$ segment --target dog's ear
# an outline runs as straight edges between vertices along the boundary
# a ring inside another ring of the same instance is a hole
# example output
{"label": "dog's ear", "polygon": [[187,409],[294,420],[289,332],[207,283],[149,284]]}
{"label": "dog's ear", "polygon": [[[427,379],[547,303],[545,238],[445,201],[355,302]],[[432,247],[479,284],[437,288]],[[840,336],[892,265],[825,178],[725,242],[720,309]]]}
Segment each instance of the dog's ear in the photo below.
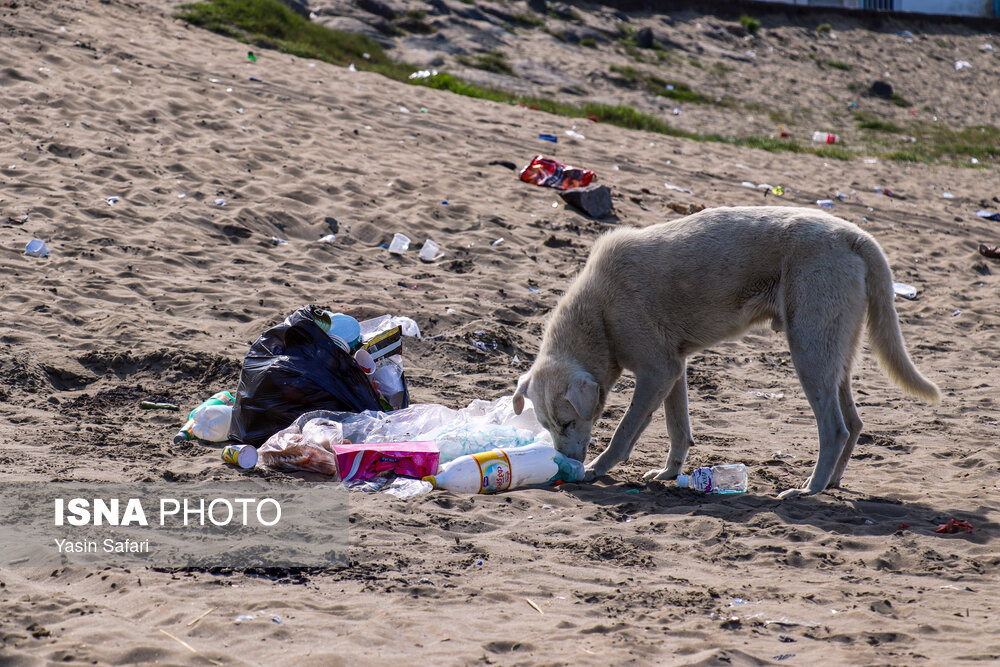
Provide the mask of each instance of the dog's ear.
{"label": "dog's ear", "polygon": [[520,415],[524,408],[524,401],[530,382],[530,373],[527,373],[519,377],[518,385],[513,397],[513,407],[515,415]]}
{"label": "dog's ear", "polygon": [[589,374],[581,372],[573,376],[565,396],[580,417],[591,421],[595,419],[599,408],[600,398],[599,386]]}

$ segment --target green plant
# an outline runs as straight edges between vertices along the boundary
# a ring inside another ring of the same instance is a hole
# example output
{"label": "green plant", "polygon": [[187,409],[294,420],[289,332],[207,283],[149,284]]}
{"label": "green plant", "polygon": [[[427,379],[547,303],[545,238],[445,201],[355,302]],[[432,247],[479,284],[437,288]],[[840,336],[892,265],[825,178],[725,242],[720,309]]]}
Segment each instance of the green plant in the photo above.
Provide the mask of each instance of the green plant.
{"label": "green plant", "polygon": [[891,133],[903,133],[902,128],[889,121],[881,119],[871,114],[863,112],[856,112],[853,117],[858,123],[858,128],[863,129]]}
{"label": "green plant", "polygon": [[845,71],[851,71],[853,68],[851,64],[845,63],[841,61],[826,61],[826,65],[832,68],[839,69]]}
{"label": "green plant", "polygon": [[417,20],[421,20],[425,19],[427,15],[425,11],[418,9],[411,9],[406,12],[406,16],[411,19]]}
{"label": "green plant", "polygon": [[597,42],[595,38],[589,37],[585,37],[580,40],[580,45],[584,47],[591,48],[597,48]]}
{"label": "green plant", "polygon": [[700,69],[703,68],[703,64],[698,60],[696,58],[690,57],[688,59],[688,63],[692,66]]}
{"label": "green plant", "polygon": [[722,77],[733,71],[736,68],[716,60],[710,67],[709,73],[715,76]]}
{"label": "green plant", "polygon": [[910,103],[904,98],[897,93],[893,93],[893,94],[890,100],[893,104],[897,106],[906,108],[910,106]]}
{"label": "green plant", "polygon": [[818,34],[825,35],[829,35],[832,31],[832,26],[828,23],[824,23],[819,25],[818,25],[815,31]]}
{"label": "green plant", "polygon": [[494,51],[474,55],[473,57],[458,55],[457,60],[461,63],[467,66],[504,75],[514,76],[514,72],[503,53]]}
{"label": "green plant", "polygon": [[545,23],[544,19],[532,13],[525,12],[511,15],[511,19],[517,26],[528,28],[538,27],[544,25]]}
{"label": "green plant", "polygon": [[761,27],[761,22],[757,19],[745,14],[740,16],[739,21],[742,26],[752,35],[756,35],[759,31]]}

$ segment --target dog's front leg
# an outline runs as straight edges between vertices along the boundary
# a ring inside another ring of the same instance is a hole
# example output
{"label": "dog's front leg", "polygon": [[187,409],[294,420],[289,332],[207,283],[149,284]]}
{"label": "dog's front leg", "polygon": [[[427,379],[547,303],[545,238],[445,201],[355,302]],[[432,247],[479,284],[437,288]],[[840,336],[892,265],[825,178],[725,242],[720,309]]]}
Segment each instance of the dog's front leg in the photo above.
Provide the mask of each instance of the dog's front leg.
{"label": "dog's front leg", "polygon": [[688,407],[686,373],[682,367],[681,374],[663,403],[670,440],[670,450],[664,467],[660,469],[653,469],[644,474],[644,480],[667,480],[674,479],[681,471],[686,460],[689,449],[693,442],[690,425]]}
{"label": "dog's front leg", "polygon": [[670,373],[649,374],[636,377],[636,386],[631,403],[615,432],[608,447],[592,461],[586,470],[585,481],[591,481],[605,474],[616,465],[630,456],[638,438],[649,423],[658,405],[664,401],[666,395],[678,377],[679,372],[675,366]]}

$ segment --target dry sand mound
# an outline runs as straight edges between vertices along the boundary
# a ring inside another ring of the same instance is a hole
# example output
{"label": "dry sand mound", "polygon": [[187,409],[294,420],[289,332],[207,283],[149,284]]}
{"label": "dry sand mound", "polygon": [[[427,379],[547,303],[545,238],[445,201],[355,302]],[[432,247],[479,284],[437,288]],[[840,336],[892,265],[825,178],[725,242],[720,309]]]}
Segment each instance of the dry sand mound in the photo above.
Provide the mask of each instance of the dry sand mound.
{"label": "dry sand mound", "polygon": [[[265,50],[251,65],[245,46],[169,18],[173,3],[17,0],[0,5],[0,166],[4,267],[0,329],[0,455],[6,480],[232,480],[242,474],[219,463],[217,446],[171,444],[177,414],[137,411],[143,398],[192,406],[217,389],[234,387],[247,345],[264,329],[304,303],[325,303],[364,318],[390,311],[415,318],[428,338],[406,348],[413,401],[456,405],[509,393],[537,350],[542,324],[599,233],[619,223],[640,226],[680,216],[669,206],[763,204],[762,190],[741,183],[783,184],[788,204],[807,205],[841,191],[835,212],[872,232],[886,249],[897,279],[919,288],[917,301],[897,301],[904,337],[918,366],[944,390],[941,404],[929,408],[902,395],[864,353],[855,371],[859,410],[867,425],[841,491],[782,503],[774,494],[803,482],[816,454],[815,425],[779,335],[762,331],[696,355],[691,364],[692,466],[742,460],[751,470],[751,493],[735,498],[698,497],[667,484],[640,484],[642,471],[661,464],[668,438],[657,417],[629,462],[600,483],[471,498],[439,492],[407,502],[379,495],[352,497],[352,561],[344,569],[258,573],[26,567],[0,569],[0,663],[365,664],[388,660],[405,664],[931,664],[999,661],[997,398],[1000,320],[996,299],[998,263],[978,256],[977,243],[1000,240],[997,224],[974,215],[981,206],[996,210],[997,171],[889,162],[836,161],[670,138],[454,96]],[[522,184],[497,159],[524,164],[538,151],[593,170],[613,190],[616,218],[596,222],[564,206],[553,191]],[[396,231],[439,241],[447,255],[432,265],[379,248]],[[628,401],[632,380],[622,378],[594,435],[605,443]],[[953,516],[975,524],[972,534],[939,535],[933,529]],[[44,260],[22,254],[31,237],[47,240],[52,253]],[[560,135],[557,145],[537,140],[539,132]],[[562,139],[574,124],[586,139]]]}

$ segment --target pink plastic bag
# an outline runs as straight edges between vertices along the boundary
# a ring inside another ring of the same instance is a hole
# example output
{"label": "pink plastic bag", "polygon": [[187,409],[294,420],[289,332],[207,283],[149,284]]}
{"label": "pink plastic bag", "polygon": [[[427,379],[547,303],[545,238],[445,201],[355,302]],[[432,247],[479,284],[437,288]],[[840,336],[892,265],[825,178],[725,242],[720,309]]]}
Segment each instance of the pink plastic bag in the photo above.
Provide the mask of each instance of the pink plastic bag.
{"label": "pink plastic bag", "polygon": [[403,442],[399,443],[336,445],[331,446],[337,461],[337,465],[342,481],[363,481],[389,473],[418,478],[436,474],[438,468],[439,452],[437,445],[433,442]]}

